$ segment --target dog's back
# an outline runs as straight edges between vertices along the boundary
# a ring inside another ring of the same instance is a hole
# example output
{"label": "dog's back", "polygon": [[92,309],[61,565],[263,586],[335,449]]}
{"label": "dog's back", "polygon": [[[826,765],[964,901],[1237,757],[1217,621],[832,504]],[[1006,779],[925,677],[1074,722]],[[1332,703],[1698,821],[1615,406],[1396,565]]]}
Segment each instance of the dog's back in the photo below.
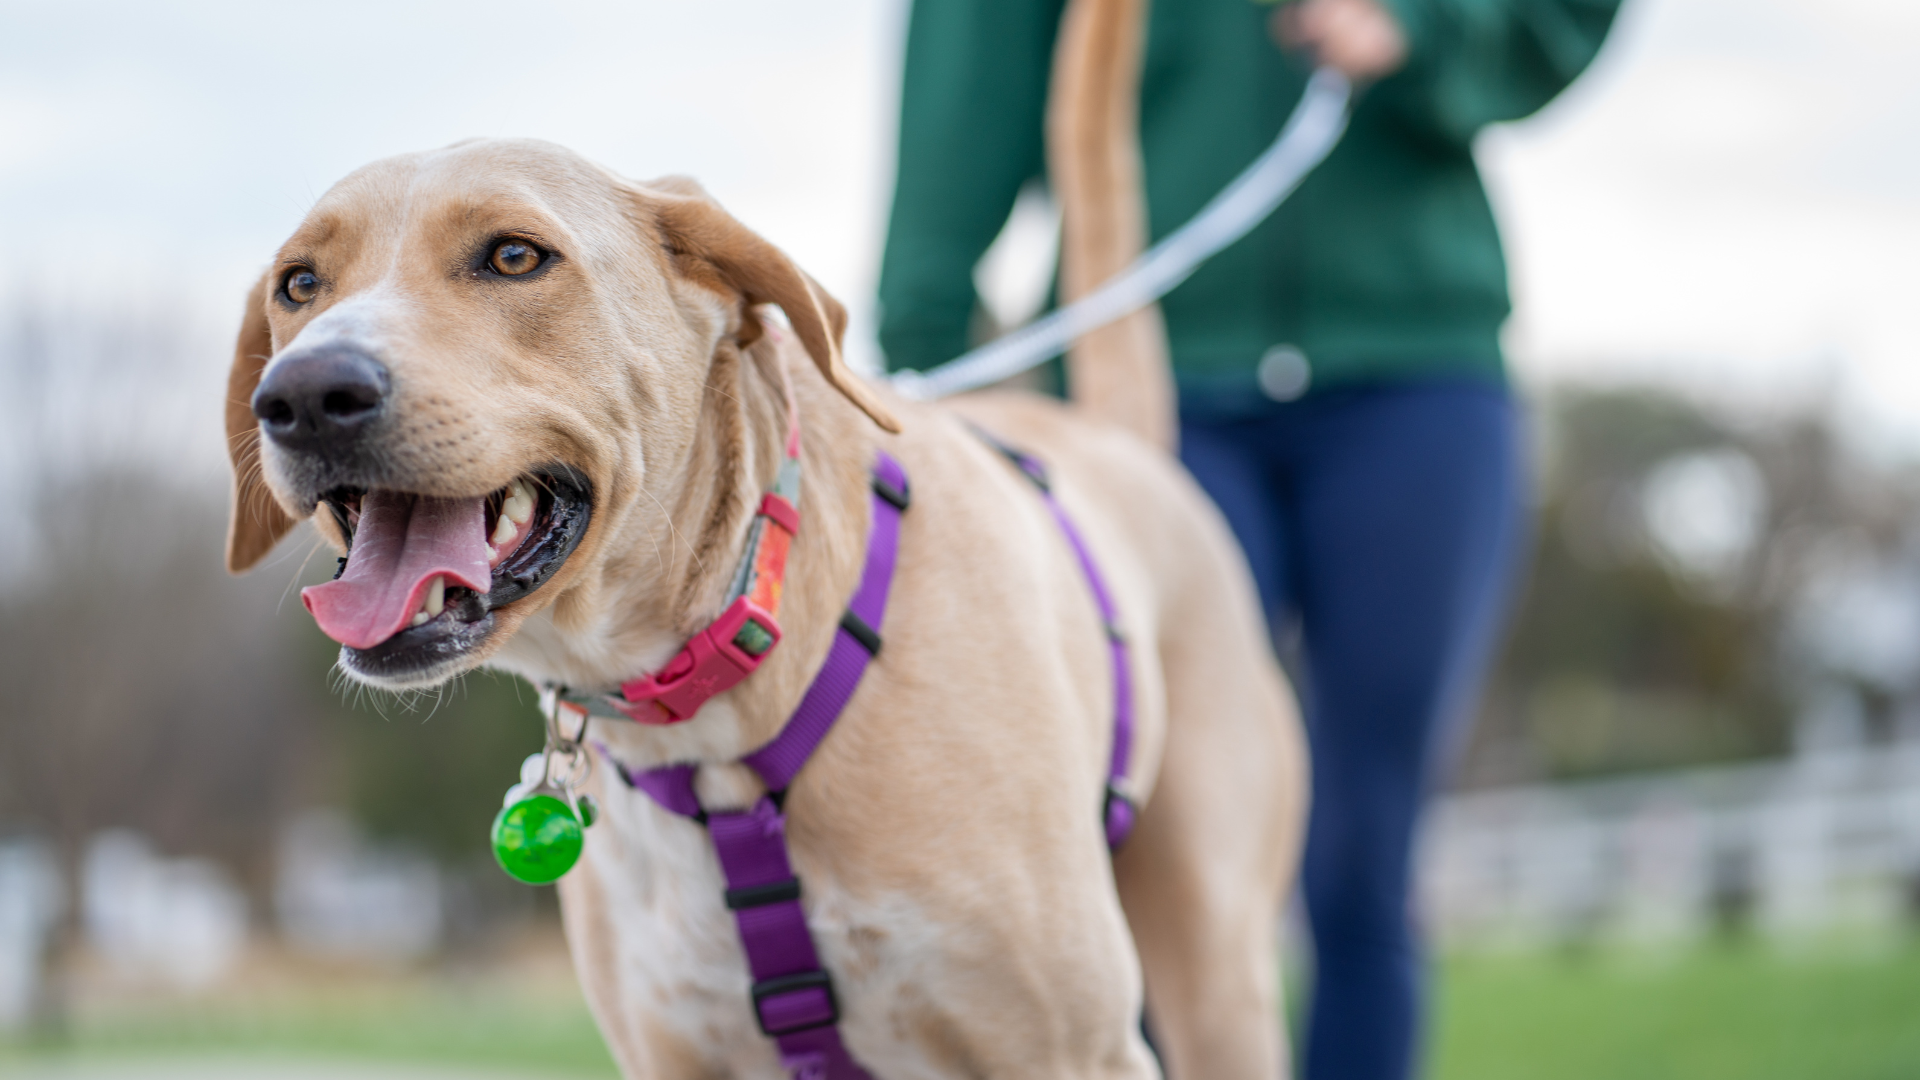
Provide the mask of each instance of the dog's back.
{"label": "dog's back", "polygon": [[[1282,1000],[1275,931],[1301,852],[1309,786],[1303,733],[1295,703],[1278,666],[1245,560],[1221,515],[1178,463],[1116,425],[1030,394],[983,394],[955,400],[950,409],[1045,460],[1056,492],[1114,583],[1141,693],[1147,699],[1135,761],[1144,810],[1133,835],[1114,860],[1114,875],[1145,979],[1146,997],[1161,1056],[1173,1076],[1263,1077],[1287,1074],[1285,1033],[1275,1021]],[[1098,688],[1102,675],[1096,670],[1082,674]]]}

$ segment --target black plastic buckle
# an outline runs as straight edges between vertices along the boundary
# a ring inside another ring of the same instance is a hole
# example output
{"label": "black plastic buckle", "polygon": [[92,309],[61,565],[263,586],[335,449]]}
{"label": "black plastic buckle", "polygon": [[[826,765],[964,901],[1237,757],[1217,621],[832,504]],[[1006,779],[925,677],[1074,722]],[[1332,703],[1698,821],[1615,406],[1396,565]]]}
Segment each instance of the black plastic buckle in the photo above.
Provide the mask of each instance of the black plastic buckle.
{"label": "black plastic buckle", "polygon": [[1121,805],[1126,818],[1122,841],[1129,835],[1139,816],[1138,807],[1134,800],[1119,789],[1115,782],[1110,780],[1107,785],[1101,813],[1101,826],[1104,835],[1110,835],[1114,825],[1116,803]]}
{"label": "black plastic buckle", "polygon": [[844,611],[840,624],[872,657],[877,657],[882,646],[882,640],[878,632],[850,608]]}
{"label": "black plastic buckle", "polygon": [[[754,983],[751,992],[756,1020],[762,1032],[771,1038],[836,1024],[839,1019],[837,1001],[830,974],[823,969],[772,978]],[[824,1018],[800,1023],[777,1029],[768,1025],[763,1005],[768,999],[786,994],[814,989],[824,990],[827,1006],[827,1014]]]}
{"label": "black plastic buckle", "polygon": [[910,505],[910,490],[904,485],[897,487],[876,473],[871,476],[871,486],[875,494],[892,505],[898,510],[904,512]]}
{"label": "black plastic buckle", "polygon": [[1050,476],[1044,464],[1037,459],[1020,452],[1008,450],[1008,455],[1024,475],[1042,492],[1052,493]]}
{"label": "black plastic buckle", "polygon": [[726,889],[724,895],[725,904],[728,909],[736,911],[792,900],[798,900],[802,894],[799,879],[790,877],[784,881]]}

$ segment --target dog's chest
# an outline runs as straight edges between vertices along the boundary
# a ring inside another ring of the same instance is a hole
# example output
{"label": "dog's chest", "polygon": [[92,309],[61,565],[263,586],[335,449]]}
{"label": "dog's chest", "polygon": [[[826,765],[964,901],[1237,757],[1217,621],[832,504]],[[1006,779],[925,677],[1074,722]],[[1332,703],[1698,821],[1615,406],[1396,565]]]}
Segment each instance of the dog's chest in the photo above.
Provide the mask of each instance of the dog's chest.
{"label": "dog's chest", "polygon": [[[760,1033],[749,1005],[752,980],[733,916],[723,901],[724,880],[705,829],[660,809],[640,793],[618,788],[607,792],[605,821],[590,832],[581,872],[591,879],[562,889],[576,964],[608,1039],[647,1038],[646,1029],[669,1035],[696,1052],[709,1066],[740,1077],[785,1078],[772,1040]],[[864,1064],[891,1077],[932,1076],[939,1070],[898,1033],[911,1027],[902,1012],[921,1000],[916,990],[937,983],[936,960],[909,947],[927,937],[926,919],[909,900],[855,900],[826,879],[800,868],[810,931],[842,1005],[842,1035]]]}

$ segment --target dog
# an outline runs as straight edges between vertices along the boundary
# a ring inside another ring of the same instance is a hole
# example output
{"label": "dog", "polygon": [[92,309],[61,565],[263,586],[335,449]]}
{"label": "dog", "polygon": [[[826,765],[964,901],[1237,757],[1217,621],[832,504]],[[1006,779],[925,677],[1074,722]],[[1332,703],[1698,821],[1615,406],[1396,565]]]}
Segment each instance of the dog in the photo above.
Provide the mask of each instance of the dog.
{"label": "dog", "polygon": [[[354,563],[311,609],[342,646],[340,670],[374,688],[423,689],[485,664],[546,687],[609,688],[661,667],[719,613],[797,416],[803,476],[779,619],[781,639],[755,671],[680,723],[590,722],[602,763],[584,783],[602,810],[579,865],[558,883],[567,940],[592,1013],[626,1077],[787,1076],[781,1056],[757,1026],[746,963],[707,832],[620,781],[621,772],[692,763],[700,805],[716,811],[754,806],[766,785],[739,760],[780,733],[832,646],[877,518],[868,471],[884,451],[911,480],[878,652],[839,720],[784,795],[784,824],[811,934],[832,981],[845,1048],[875,1077],[1156,1077],[1271,1077],[1287,1071],[1275,929],[1299,852],[1307,789],[1301,731],[1244,563],[1221,517],[1171,457],[1127,425],[1039,396],[987,392],[936,405],[907,401],[849,371],[840,352],[843,308],[785,256],[680,177],[636,184],[546,142],[486,139],[380,161],[351,174],[322,197],[249,294],[230,375],[226,416],[235,480],[227,563],[243,572],[303,517]],[[1129,648],[1135,727],[1124,793],[1140,811],[1130,838],[1111,855],[1100,827],[1116,696],[1109,639],[1073,551],[1036,486],[979,432],[1034,455],[1106,580]],[[1162,404],[1129,402],[1136,416],[1164,415]]]}

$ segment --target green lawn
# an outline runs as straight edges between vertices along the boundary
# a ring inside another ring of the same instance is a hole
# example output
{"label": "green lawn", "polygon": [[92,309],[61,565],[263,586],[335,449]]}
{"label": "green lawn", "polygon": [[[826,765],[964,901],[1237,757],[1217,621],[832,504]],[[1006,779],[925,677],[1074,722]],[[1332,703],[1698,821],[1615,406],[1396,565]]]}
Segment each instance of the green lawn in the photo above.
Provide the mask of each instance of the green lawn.
{"label": "green lawn", "polygon": [[210,1055],[260,1054],[282,1059],[342,1059],[441,1066],[467,1066],[556,1077],[617,1078],[617,1072],[576,989],[571,984],[463,989],[455,981],[437,980],[431,984],[405,983],[386,989],[332,989],[294,995],[278,992],[251,1003],[225,998],[203,1003],[112,1010],[80,1018],[58,1045],[0,1046],[0,1076],[7,1062],[70,1055],[85,1059],[130,1059],[198,1058]]}
{"label": "green lawn", "polygon": [[[1920,1076],[1920,946],[1867,955],[1836,953],[1787,958],[1761,949],[1709,949],[1662,961],[1611,955],[1510,958],[1455,958],[1444,963],[1436,993],[1435,1080],[1911,1080]],[[108,1010],[81,1019],[63,1049],[0,1046],[0,1065],[68,1053],[84,1058],[153,1059],[234,1053],[460,1066],[586,1078],[617,1075],[576,992],[566,983],[468,988],[446,978],[373,990],[340,988],[192,1005]]]}
{"label": "green lawn", "polygon": [[1869,955],[1782,956],[1757,948],[1704,950],[1664,962],[1608,956],[1513,959],[1456,959],[1446,964],[1436,997],[1435,1080],[1910,1080],[1920,1076],[1920,948],[1911,947]]}

